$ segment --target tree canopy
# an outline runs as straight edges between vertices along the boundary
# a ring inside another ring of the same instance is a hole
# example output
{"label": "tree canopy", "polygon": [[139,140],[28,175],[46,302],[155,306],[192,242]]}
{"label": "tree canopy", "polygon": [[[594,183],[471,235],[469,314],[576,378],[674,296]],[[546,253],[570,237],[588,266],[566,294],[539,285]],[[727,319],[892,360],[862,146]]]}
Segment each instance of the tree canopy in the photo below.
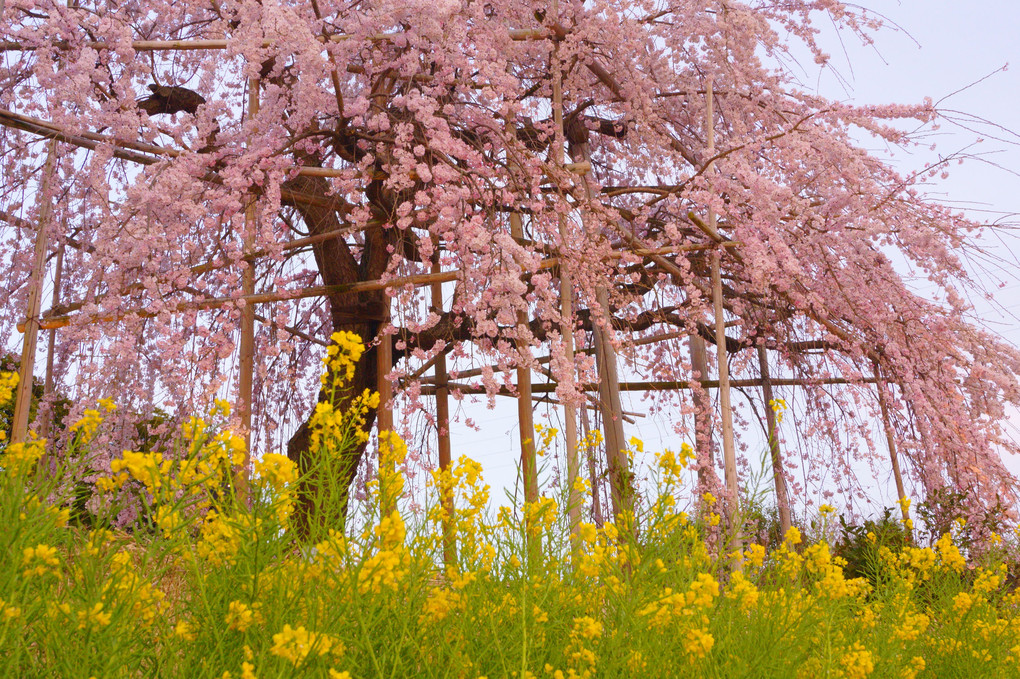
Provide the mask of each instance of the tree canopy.
{"label": "tree canopy", "polygon": [[[418,367],[443,351],[462,372],[475,366],[480,390],[512,392],[514,366],[548,367],[560,401],[581,403],[580,385],[595,379],[589,354],[567,359],[561,329],[572,327],[578,347],[593,329],[607,330],[633,370],[661,383],[692,379],[680,335],[713,341],[710,259],[719,251],[733,372],[756,370],[759,345],[785,374],[815,379],[802,429],[827,444],[802,460],[808,475],[835,468],[837,483],[854,486],[851,462],[869,456],[875,387],[824,387],[824,378],[859,380],[879,371],[888,384],[894,433],[915,482],[928,492],[947,486],[968,490],[974,510],[1016,502],[1016,484],[1000,457],[1018,450],[1002,428],[1006,405],[1020,403],[1020,352],[967,320],[969,276],[958,255],[983,227],[924,197],[925,171],[904,177],[860,144],[862,133],[896,146],[915,143],[901,122],[932,123],[940,113],[931,103],[857,107],[808,92],[774,58],[796,48],[825,63],[812,22],[824,16],[866,40],[878,23],[836,0],[786,2],[479,1],[183,0],[82,1],[7,0],[0,18],[0,201],[3,304],[0,327],[10,337],[23,319],[38,216],[46,201],[54,207],[50,259],[62,258],[61,300],[48,312],[63,376],[80,400],[114,395],[138,412],[155,406],[188,411],[233,388],[241,308],[256,304],[255,424],[263,445],[285,436],[295,456],[307,446],[306,420],[317,397],[320,347],[338,329],[393,343],[393,379],[412,407],[426,407]],[[374,345],[361,358],[357,377],[338,402],[377,386]],[[897,270],[905,260],[938,287],[937,302],[912,292]],[[41,187],[48,138],[57,140],[55,178],[44,196]],[[423,285],[438,279],[455,287],[442,305],[431,302]],[[559,277],[570,273],[572,316],[563,323]],[[690,399],[674,395],[677,426],[689,426]],[[243,297],[244,272],[254,271],[256,293]]]}

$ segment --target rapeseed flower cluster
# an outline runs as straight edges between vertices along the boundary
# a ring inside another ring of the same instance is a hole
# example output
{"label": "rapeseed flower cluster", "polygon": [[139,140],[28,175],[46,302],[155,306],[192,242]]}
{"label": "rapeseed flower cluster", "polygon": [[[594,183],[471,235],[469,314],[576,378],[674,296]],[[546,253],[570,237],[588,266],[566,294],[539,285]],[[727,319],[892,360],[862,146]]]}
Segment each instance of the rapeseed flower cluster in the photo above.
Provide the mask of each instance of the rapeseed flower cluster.
{"label": "rapeseed flower cluster", "polygon": [[[0,372],[0,404],[5,404],[13,400],[13,396],[19,381],[19,374],[12,372]],[[0,444],[7,439],[7,432],[0,429]]]}
{"label": "rapeseed flower cluster", "polygon": [[[864,567],[844,561],[835,545],[793,527],[778,545],[732,543],[727,554],[712,537],[722,531],[719,500],[708,493],[690,502],[679,487],[692,453],[688,447],[656,456],[658,490],[625,517],[601,522],[586,516],[571,537],[562,488],[544,488],[537,502],[490,509],[490,492],[478,463],[465,456],[431,478],[424,516],[404,512],[406,442],[389,432],[381,440],[378,478],[368,485],[363,514],[347,514],[347,524],[331,523],[309,539],[294,516],[304,498],[301,482],[317,470],[272,452],[255,461],[251,496],[244,502],[233,490],[234,471],[245,453],[239,439],[220,427],[230,407],[216,403],[208,419],[194,418],[185,424],[178,456],[171,451],[124,453],[97,484],[101,499],[134,490],[144,499],[144,515],[130,531],[82,523],[49,475],[23,474],[45,450],[40,440],[6,452],[0,477],[0,511],[9,545],[0,556],[0,674],[72,676],[326,677],[344,679],[378,676],[547,677],[551,679],[660,676],[869,677],[1011,676],[1020,674],[1020,596],[1011,583],[1005,536],[994,550],[979,553],[947,533],[926,547],[915,540],[898,547],[863,539]],[[340,414],[324,408],[316,427],[338,460],[358,439],[349,433],[373,402],[362,398]],[[327,357],[329,372],[348,381],[361,354],[355,338],[343,334]],[[555,444],[556,431],[544,427],[535,437],[545,450]],[[98,422],[81,424],[81,441],[102,426],[101,405]]]}

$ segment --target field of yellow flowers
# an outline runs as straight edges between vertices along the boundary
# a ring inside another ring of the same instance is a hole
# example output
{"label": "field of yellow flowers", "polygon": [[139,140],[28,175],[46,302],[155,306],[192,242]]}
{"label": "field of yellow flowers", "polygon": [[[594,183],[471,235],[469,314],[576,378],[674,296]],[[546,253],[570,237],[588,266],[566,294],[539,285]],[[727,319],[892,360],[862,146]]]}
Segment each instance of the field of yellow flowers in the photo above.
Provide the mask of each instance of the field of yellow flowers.
{"label": "field of yellow flowers", "polygon": [[[430,507],[419,517],[391,509],[404,488],[400,468],[407,449],[397,436],[385,438],[379,478],[370,485],[369,510],[338,533],[335,519],[312,521],[293,529],[298,469],[285,457],[269,453],[256,463],[250,503],[238,501],[232,471],[243,457],[243,441],[222,428],[229,406],[220,403],[208,418],[187,422],[174,452],[127,453],[94,483],[98,508],[87,522],[72,511],[63,474],[42,473],[43,441],[8,445],[0,458],[0,671],[3,677],[330,677],[499,677],[560,679],[566,677],[1020,677],[1020,593],[1007,586],[1004,545],[975,557],[945,536],[931,547],[888,548],[872,535],[865,542],[865,577],[850,578],[825,540],[806,544],[795,527],[774,550],[755,544],[723,546],[710,505],[697,517],[677,511],[674,498],[684,459],[661,455],[657,494],[633,518],[599,527],[582,523],[573,542],[556,494],[528,507],[492,510],[479,465],[465,457],[432,482]],[[346,414],[321,406],[315,442],[324,466],[309,471],[329,479],[331,454],[355,441],[358,420],[378,399],[365,393]],[[106,520],[126,498],[143,503],[142,517],[131,531],[111,530]],[[81,453],[113,404],[107,401],[76,424],[73,448]],[[342,380],[361,343],[342,337],[328,357],[335,380]],[[456,529],[456,562],[445,566],[440,526],[445,519]],[[324,517],[338,516],[327,482],[310,501]],[[444,492],[454,496],[454,516],[444,516],[438,498]]]}

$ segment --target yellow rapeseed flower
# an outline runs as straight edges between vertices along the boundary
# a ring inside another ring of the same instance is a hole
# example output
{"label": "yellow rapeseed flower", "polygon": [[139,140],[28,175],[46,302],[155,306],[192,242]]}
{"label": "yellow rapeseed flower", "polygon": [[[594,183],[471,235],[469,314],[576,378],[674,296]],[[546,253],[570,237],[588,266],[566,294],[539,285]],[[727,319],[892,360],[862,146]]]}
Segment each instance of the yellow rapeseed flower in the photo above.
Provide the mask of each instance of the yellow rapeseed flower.
{"label": "yellow rapeseed flower", "polygon": [[197,637],[197,633],[194,628],[194,626],[185,620],[179,620],[174,627],[174,635],[177,637],[189,642],[194,641]]}
{"label": "yellow rapeseed flower", "polygon": [[594,639],[602,636],[603,624],[588,616],[574,618],[574,630],[586,639]]}
{"label": "yellow rapeseed flower", "polygon": [[959,573],[966,567],[966,562],[959,550],[953,542],[950,535],[946,533],[937,541],[935,546],[939,559],[943,566],[947,567]]}
{"label": "yellow rapeseed flower", "polygon": [[713,635],[704,629],[698,628],[694,628],[689,630],[684,641],[684,649],[689,656],[694,659],[704,658],[709,653],[713,647],[715,642]]}
{"label": "yellow rapeseed flower", "polygon": [[270,485],[274,490],[281,491],[284,487],[297,481],[297,465],[285,455],[274,453],[266,453],[255,465],[255,472],[262,481]]}
{"label": "yellow rapeseed flower", "polygon": [[0,372],[0,406],[5,405],[13,398],[13,395],[19,381],[19,375],[15,372]]}
{"label": "yellow rapeseed flower", "polygon": [[45,440],[37,439],[31,439],[26,441],[10,444],[6,447],[2,460],[4,467],[15,475],[26,474],[32,470],[45,451]]}
{"label": "yellow rapeseed flower", "polygon": [[211,414],[225,417],[229,417],[232,407],[228,401],[216,398],[213,402],[213,407],[211,410]]}
{"label": "yellow rapeseed flower", "polygon": [[21,616],[22,611],[21,608],[13,605],[0,598],[0,623],[7,623]]}
{"label": "yellow rapeseed flower", "polygon": [[109,625],[111,621],[111,614],[104,611],[104,603],[98,602],[89,609],[78,612],[78,618],[79,622],[78,629],[82,630],[90,628],[100,628]]}
{"label": "yellow rapeseed flower", "polygon": [[870,652],[861,643],[854,643],[840,661],[844,672],[844,676],[848,679],[866,679],[874,670],[874,661]]}
{"label": "yellow rapeseed flower", "polygon": [[281,632],[273,635],[273,645],[270,649],[270,653],[287,660],[296,667],[300,667],[310,655],[319,656],[324,656],[336,647],[342,648],[337,640],[329,635],[309,631],[302,626],[294,628],[287,624]]}
{"label": "yellow rapeseed flower", "polygon": [[957,615],[965,615],[971,608],[974,602],[970,594],[962,592],[953,597],[953,609]]}
{"label": "yellow rapeseed flower", "polygon": [[23,572],[24,577],[28,578],[34,576],[43,576],[51,572],[55,572],[60,563],[57,552],[55,548],[45,544],[39,544],[35,547],[28,547],[23,550],[22,566],[26,569]]}
{"label": "yellow rapeseed flower", "polygon": [[238,601],[231,601],[228,608],[228,612],[225,617],[225,621],[229,629],[237,631],[244,632],[253,624],[256,622],[256,612],[245,603]]}
{"label": "yellow rapeseed flower", "polygon": [[784,543],[790,546],[799,545],[802,541],[802,537],[798,528],[792,525],[788,530],[784,537]]}

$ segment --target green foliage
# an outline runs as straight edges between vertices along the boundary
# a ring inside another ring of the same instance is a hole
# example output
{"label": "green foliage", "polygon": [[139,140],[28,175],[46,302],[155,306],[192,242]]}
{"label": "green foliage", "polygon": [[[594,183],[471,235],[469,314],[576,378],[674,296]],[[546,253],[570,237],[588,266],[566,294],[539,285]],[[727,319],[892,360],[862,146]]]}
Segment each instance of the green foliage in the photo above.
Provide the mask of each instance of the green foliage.
{"label": "green foliage", "polygon": [[[0,441],[0,455],[10,439],[13,427],[15,402],[12,398],[9,402],[0,404],[0,431],[4,432],[6,436]],[[54,426],[59,430],[63,428],[65,419],[69,411],[71,403],[68,399],[58,394],[53,403],[52,409]],[[29,415],[30,422],[35,419],[39,405],[44,393],[44,383],[40,380],[33,377],[32,394]],[[12,354],[2,354],[0,358],[0,372],[10,372],[17,373],[19,368],[19,358]]]}
{"label": "green foliage", "polygon": [[898,552],[911,543],[910,533],[899,520],[893,517],[893,510],[887,507],[878,519],[867,519],[860,524],[847,522],[844,516],[838,517],[839,533],[833,550],[835,555],[845,560],[844,572],[850,577],[863,577],[873,585],[882,580],[887,567],[879,557],[880,548],[885,548]]}
{"label": "green foliage", "polygon": [[[243,450],[241,439],[222,429],[227,407],[217,403],[218,415],[188,421],[174,443],[176,455],[128,450],[96,484],[99,502],[93,527],[70,522],[75,497],[55,477],[34,471],[42,445],[12,446],[0,478],[0,648],[0,676],[245,678],[258,677],[513,677],[520,679],[587,677],[808,677],[879,678],[1012,676],[1020,672],[1020,595],[1006,587],[1004,560],[968,563],[948,536],[931,547],[916,547],[890,512],[857,526],[840,519],[840,537],[833,549],[823,538],[804,545],[796,528],[770,548],[751,542],[736,559],[726,545],[713,499],[705,499],[701,515],[688,516],[675,508],[686,455],[657,455],[657,491],[639,503],[636,515],[597,527],[583,522],[574,533],[558,502],[566,489],[550,487],[536,504],[491,509],[480,465],[464,457],[432,480],[423,512],[405,515],[393,507],[403,491],[406,448],[397,436],[385,437],[378,478],[369,483],[367,500],[339,533],[318,517],[339,517],[342,495],[327,487],[301,498],[297,465],[282,455],[267,454],[257,462],[248,495],[233,483]],[[306,473],[326,477],[363,435],[357,421],[375,400],[370,394],[347,414],[320,408],[315,457]],[[143,502],[145,529],[126,532],[101,528],[129,495]],[[313,517],[302,531],[295,530],[295,505],[311,497]],[[444,564],[443,525],[452,530],[457,552]],[[88,444],[89,427],[78,428],[71,453]],[[818,535],[826,535],[827,508]]]}

